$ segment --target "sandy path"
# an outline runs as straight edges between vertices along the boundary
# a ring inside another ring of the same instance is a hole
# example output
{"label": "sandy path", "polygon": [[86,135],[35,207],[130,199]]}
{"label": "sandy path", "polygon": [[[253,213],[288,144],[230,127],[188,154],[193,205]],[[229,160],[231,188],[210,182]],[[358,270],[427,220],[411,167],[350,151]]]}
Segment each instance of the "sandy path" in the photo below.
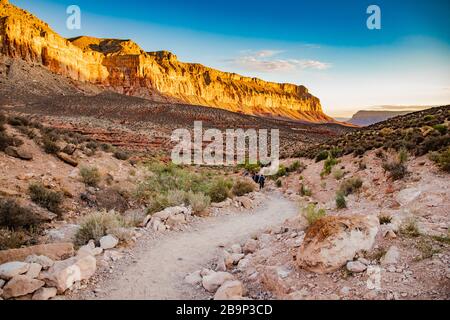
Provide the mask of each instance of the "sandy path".
{"label": "sandy path", "polygon": [[251,213],[241,213],[208,218],[196,224],[195,229],[188,231],[168,234],[158,239],[143,244],[135,253],[135,263],[128,266],[117,276],[100,284],[101,291],[105,293],[97,297],[103,299],[198,299],[205,298],[200,291],[191,286],[184,283],[183,279],[186,274],[202,268],[219,253],[219,244],[230,244],[248,239],[253,233],[263,230],[268,227],[282,223],[285,219],[296,214],[297,210],[295,204],[279,196],[271,195],[265,202]]}

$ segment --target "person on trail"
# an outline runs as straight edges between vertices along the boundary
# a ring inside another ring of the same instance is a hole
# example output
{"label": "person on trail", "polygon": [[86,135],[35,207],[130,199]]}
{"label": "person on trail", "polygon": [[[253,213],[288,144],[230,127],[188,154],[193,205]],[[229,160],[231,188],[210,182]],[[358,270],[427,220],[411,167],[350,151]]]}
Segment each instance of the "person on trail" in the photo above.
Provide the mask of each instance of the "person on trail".
{"label": "person on trail", "polygon": [[264,188],[265,180],[265,176],[262,174],[257,174],[253,173],[252,176],[252,178],[254,182],[259,184],[260,190]]}

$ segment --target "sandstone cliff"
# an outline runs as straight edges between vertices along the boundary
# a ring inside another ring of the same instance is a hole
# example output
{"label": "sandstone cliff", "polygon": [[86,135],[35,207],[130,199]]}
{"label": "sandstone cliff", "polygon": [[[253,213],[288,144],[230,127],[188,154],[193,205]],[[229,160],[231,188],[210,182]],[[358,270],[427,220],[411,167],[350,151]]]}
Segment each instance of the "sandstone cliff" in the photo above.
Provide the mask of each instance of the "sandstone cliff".
{"label": "sandstone cliff", "polygon": [[333,121],[323,113],[319,99],[310,94],[306,87],[289,84],[279,84],[220,71],[197,64],[179,62],[175,55],[167,51],[145,52],[136,44],[130,40],[100,39],[85,36],[67,40],[51,30],[47,24],[25,11],[10,4],[5,0],[0,1],[0,52],[8,56],[42,64],[54,72],[76,80],[98,84],[123,94],[147,97],[151,97],[156,91],[174,100],[186,103],[214,107],[247,114],[284,117],[315,122]]}

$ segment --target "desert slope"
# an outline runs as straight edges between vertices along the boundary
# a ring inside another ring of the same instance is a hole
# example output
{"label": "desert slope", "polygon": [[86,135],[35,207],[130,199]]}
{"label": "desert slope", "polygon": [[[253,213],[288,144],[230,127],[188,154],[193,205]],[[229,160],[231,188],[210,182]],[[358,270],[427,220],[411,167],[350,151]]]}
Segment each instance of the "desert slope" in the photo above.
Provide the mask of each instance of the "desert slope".
{"label": "desert slope", "polygon": [[42,64],[54,72],[74,79],[101,85],[120,93],[148,98],[160,93],[180,102],[213,107],[246,114],[283,117],[314,122],[327,122],[333,120],[323,113],[319,99],[310,94],[307,88],[291,84],[279,84],[219,71],[197,64],[179,62],[175,55],[166,51],[146,52],[133,42],[129,40],[101,39],[89,37],[80,37],[68,40],[58,35],[45,23],[27,12],[16,7],[3,0],[0,4],[0,53],[8,56]]}

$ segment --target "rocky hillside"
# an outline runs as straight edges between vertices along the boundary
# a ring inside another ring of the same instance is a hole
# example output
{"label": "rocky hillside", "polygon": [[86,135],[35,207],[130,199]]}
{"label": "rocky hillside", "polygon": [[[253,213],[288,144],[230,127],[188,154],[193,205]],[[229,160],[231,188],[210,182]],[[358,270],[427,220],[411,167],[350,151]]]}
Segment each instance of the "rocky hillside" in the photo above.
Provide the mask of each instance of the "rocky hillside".
{"label": "rocky hillside", "polygon": [[323,113],[319,99],[310,94],[304,86],[266,82],[258,79],[245,77],[212,69],[199,64],[181,63],[174,54],[165,51],[153,52],[146,52],[133,42],[129,40],[101,39],[89,37],[80,37],[72,39],[65,39],[50,29],[47,24],[25,11],[14,6],[4,0],[0,4],[0,52],[10,57],[23,59],[32,62],[42,64],[54,72],[74,79],[96,84],[112,89],[116,92],[148,98],[152,98],[160,93],[175,101],[191,104],[207,106],[248,114],[280,117],[317,122],[327,122],[333,120]]}
{"label": "rocky hillside", "polygon": [[360,126],[368,126],[380,122],[387,120],[394,117],[407,114],[415,111],[410,110],[408,111],[375,111],[361,110],[354,114],[350,120],[348,120],[349,123]]}

